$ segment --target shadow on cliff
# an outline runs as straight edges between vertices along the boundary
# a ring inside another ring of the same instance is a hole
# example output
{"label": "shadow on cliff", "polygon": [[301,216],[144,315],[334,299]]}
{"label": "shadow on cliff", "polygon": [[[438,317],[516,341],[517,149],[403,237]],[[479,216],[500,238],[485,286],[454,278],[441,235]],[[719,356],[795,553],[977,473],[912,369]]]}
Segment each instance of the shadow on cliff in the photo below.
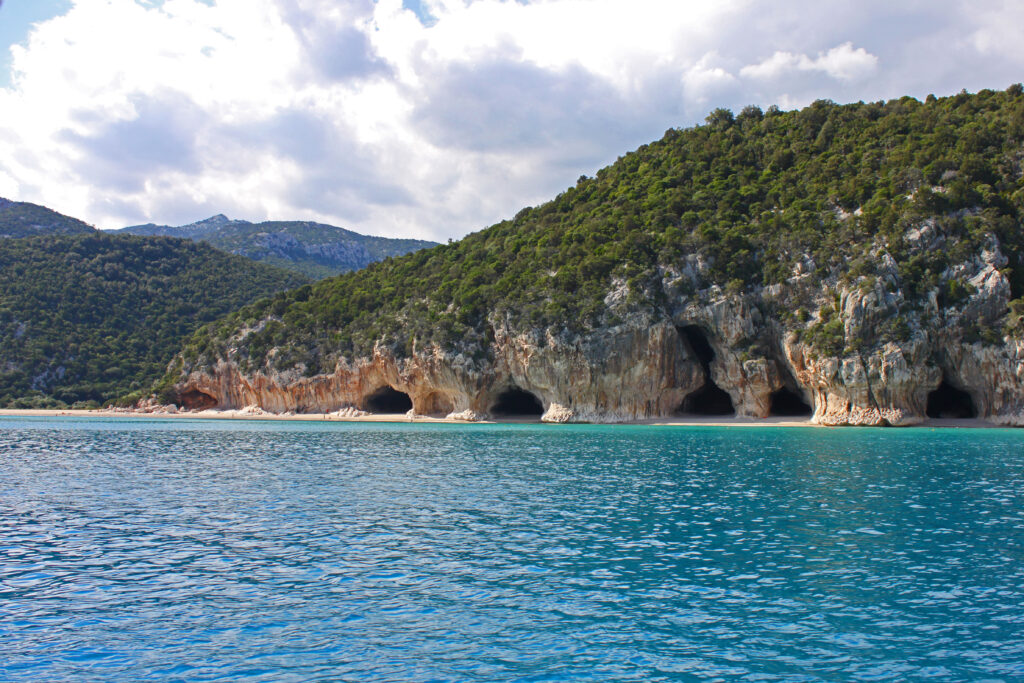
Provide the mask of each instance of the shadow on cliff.
{"label": "shadow on cliff", "polygon": [[711,365],[716,355],[705,331],[697,325],[685,325],[676,328],[685,346],[700,363],[705,380],[702,387],[686,396],[676,413],[683,415],[726,416],[735,415],[735,409],[730,395],[716,384],[711,378]]}

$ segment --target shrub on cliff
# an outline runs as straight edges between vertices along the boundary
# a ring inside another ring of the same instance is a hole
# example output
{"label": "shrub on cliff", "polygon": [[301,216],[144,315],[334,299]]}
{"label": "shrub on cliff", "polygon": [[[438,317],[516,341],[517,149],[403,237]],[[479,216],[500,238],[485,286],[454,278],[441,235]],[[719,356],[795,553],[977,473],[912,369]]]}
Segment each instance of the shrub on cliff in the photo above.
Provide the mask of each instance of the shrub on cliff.
{"label": "shrub on cliff", "polygon": [[[283,323],[249,334],[233,358],[249,369],[267,366],[270,350],[276,353],[274,367],[330,368],[333,359],[370,354],[375,343],[383,343],[399,356],[430,342],[485,350],[490,320],[506,319],[523,326],[584,330],[613,321],[618,314],[604,302],[610,292],[624,287],[627,306],[657,311],[681,291],[698,292],[716,285],[733,294],[790,281],[798,270],[810,267],[814,282],[846,275],[850,279],[876,275],[882,250],[894,260],[910,307],[922,305],[930,291],[940,287],[943,302],[959,300],[969,292],[962,283],[945,283],[949,266],[966,255],[978,253],[990,233],[997,235],[1009,260],[1015,298],[1024,294],[1022,167],[1024,163],[1024,94],[1016,86],[1004,92],[987,91],[919,101],[911,98],[843,105],[821,100],[797,112],[747,107],[736,117],[717,110],[703,126],[666,132],[661,140],[639,148],[549,201],[454,243],[396,258],[253,305],[192,337],[183,357],[200,364],[222,356],[232,333],[274,317]],[[843,347],[839,328],[832,321],[810,322],[807,338],[829,354]],[[938,225],[947,240],[941,249],[924,249],[907,235],[928,219]],[[906,322],[879,327],[879,333],[907,335]],[[682,273],[677,290],[665,292],[667,273]]]}

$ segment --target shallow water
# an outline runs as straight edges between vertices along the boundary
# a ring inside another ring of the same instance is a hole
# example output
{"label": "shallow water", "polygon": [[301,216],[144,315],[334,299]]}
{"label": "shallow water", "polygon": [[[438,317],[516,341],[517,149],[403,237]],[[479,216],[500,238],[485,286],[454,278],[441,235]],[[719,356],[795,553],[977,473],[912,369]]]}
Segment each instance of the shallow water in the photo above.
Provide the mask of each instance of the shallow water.
{"label": "shallow water", "polygon": [[979,430],[340,424],[51,418],[0,420],[0,680],[448,681],[635,680],[1024,680],[1024,431]]}

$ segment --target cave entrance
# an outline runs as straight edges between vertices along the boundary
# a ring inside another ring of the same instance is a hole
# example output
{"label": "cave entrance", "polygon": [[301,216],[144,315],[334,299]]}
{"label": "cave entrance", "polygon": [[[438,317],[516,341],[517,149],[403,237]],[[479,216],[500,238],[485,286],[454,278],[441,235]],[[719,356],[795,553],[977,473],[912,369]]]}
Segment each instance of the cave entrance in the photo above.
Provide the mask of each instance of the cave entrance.
{"label": "cave entrance", "polygon": [[968,392],[955,388],[943,379],[938,388],[933,391],[928,395],[926,413],[928,418],[965,419],[977,417],[977,412],[973,400]]}
{"label": "cave entrance", "polygon": [[413,405],[410,396],[389,386],[383,386],[364,399],[365,410],[372,413],[383,414],[403,414],[412,409]]}
{"label": "cave entrance", "polygon": [[196,389],[192,389],[181,394],[179,398],[182,408],[189,410],[205,410],[215,408],[218,402],[214,397],[206,393]]}
{"label": "cave entrance", "polygon": [[735,410],[731,398],[728,393],[716,385],[712,379],[710,366],[716,355],[704,330],[696,325],[677,326],[677,331],[687,345],[692,351],[701,365],[705,379],[704,385],[686,397],[677,412],[684,414],[715,416],[735,415]]}
{"label": "cave entrance", "polygon": [[515,387],[512,387],[500,393],[490,411],[495,417],[524,417],[541,416],[544,412],[542,403],[534,394]]}
{"label": "cave entrance", "polygon": [[447,396],[439,392],[432,392],[422,400],[422,409],[425,414],[430,415],[446,415],[454,411],[454,406],[453,401]]}
{"label": "cave entrance", "polygon": [[814,412],[801,395],[787,387],[784,387],[774,392],[770,396],[770,415],[775,416],[809,416]]}
{"label": "cave entrance", "polygon": [[713,416],[727,416],[736,414],[730,395],[717,385],[707,376],[704,386],[687,396],[684,400],[678,412],[685,414]]}

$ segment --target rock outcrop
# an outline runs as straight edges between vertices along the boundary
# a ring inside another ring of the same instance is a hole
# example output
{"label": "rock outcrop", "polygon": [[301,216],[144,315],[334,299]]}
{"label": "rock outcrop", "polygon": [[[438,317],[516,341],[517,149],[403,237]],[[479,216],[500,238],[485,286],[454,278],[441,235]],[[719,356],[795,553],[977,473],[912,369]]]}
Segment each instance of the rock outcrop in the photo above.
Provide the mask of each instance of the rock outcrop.
{"label": "rock outcrop", "polygon": [[[1000,424],[1024,426],[1024,341],[1017,338],[971,339],[979,325],[996,330],[1007,311],[1011,288],[1001,268],[1007,264],[993,235],[982,252],[951,269],[948,275],[970,283],[969,295],[955,306],[940,307],[936,291],[907,302],[895,264],[884,250],[878,256],[881,266],[876,277],[817,281],[798,271],[785,285],[730,295],[716,286],[687,294],[679,282],[694,275],[665,271],[663,288],[672,297],[662,311],[630,307],[619,283],[606,302],[619,316],[617,324],[577,334],[558,328],[519,328],[509,319],[491,319],[488,347],[474,354],[464,348],[429,345],[400,358],[381,343],[367,357],[341,358],[331,372],[306,376],[302,366],[283,371],[243,372],[231,354],[212,365],[185,369],[174,389],[184,408],[259,409],[277,413],[300,412],[373,411],[370,398],[385,389],[407,396],[414,414],[443,416],[470,421],[491,417],[502,399],[513,391],[533,398],[535,417],[548,422],[622,422],[709,411],[759,418],[777,414],[782,394],[795,406],[806,405],[809,420],[826,425],[912,425],[925,419],[933,402],[936,416],[944,415],[939,389],[964,392],[968,402],[953,416],[972,414]],[[829,353],[807,339],[828,314],[835,315],[838,353]],[[934,223],[916,227],[913,237],[928,249],[941,237]],[[797,300],[811,302],[818,312],[802,321],[785,312]],[[895,322],[902,325],[901,339],[874,332]],[[244,347],[247,331],[241,331],[232,343]]]}
{"label": "rock outcrop", "polygon": [[929,418],[981,417],[995,423],[1024,426],[1024,85],[1000,91],[841,105],[820,100],[797,112],[747,107],[737,115],[718,108],[698,127],[672,129],[547,201],[458,241],[392,259],[254,304],[194,336],[158,388],[159,398],[226,407],[253,405],[272,411],[386,410],[472,419],[526,417],[554,422],[613,422],[661,418],[690,413],[751,418],[801,415],[822,425],[911,425]]}

